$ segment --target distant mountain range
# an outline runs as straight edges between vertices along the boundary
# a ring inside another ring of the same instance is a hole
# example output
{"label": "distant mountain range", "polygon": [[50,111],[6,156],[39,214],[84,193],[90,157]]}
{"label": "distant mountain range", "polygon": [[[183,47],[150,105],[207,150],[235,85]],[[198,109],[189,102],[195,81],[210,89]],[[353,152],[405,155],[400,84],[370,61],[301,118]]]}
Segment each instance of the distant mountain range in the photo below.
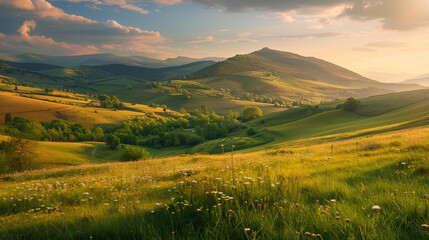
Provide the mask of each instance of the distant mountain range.
{"label": "distant mountain range", "polygon": [[84,65],[95,66],[99,65],[118,64],[150,68],[157,68],[178,66],[203,61],[211,61],[216,62],[225,60],[224,58],[214,57],[201,58],[201,59],[180,56],[175,58],[170,58],[163,60],[155,59],[142,56],[120,56],[113,54],[94,54],[88,55],[66,56],[54,56],[38,54],[12,54],[0,53],[0,60],[8,62],[23,63],[34,63],[51,65],[63,67],[74,67]]}
{"label": "distant mountain range", "polygon": [[406,80],[401,83],[410,84],[418,84],[424,86],[429,87],[429,74],[425,74],[425,75],[418,76],[418,77]]}

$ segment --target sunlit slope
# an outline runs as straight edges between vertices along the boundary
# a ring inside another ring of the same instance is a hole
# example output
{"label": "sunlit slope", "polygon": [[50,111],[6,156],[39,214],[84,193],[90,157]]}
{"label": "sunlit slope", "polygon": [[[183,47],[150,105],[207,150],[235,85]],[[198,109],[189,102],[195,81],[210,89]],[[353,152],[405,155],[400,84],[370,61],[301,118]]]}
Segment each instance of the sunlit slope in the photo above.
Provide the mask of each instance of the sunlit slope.
{"label": "sunlit slope", "polygon": [[[4,117],[6,113],[11,113],[12,117],[24,117],[30,119],[42,121],[49,121],[58,119],[81,123],[89,127],[100,125],[104,125],[117,124],[121,121],[133,118],[146,116],[147,113],[152,113],[157,116],[162,117],[176,116],[181,114],[170,110],[165,111],[161,108],[153,108],[146,105],[136,104],[132,105],[124,102],[125,110],[118,110],[96,107],[88,107],[84,105],[95,99],[88,99],[88,96],[76,94],[57,92],[58,95],[32,95],[29,93],[20,96],[16,93],[4,92],[0,94],[0,123],[4,123]],[[33,92],[41,92],[41,89],[31,88],[27,89]],[[67,96],[67,94],[71,95],[66,98],[61,96]]]}
{"label": "sunlit slope", "polygon": [[[336,89],[337,95],[341,93],[338,89],[342,88],[351,90],[342,93],[357,96],[366,96],[383,93],[399,91],[420,89],[424,87],[414,84],[390,84],[382,83],[369,79],[347,69],[320,59],[312,57],[306,57],[288,52],[283,52],[265,48],[258,51],[244,55],[237,55],[224,61],[215,64],[190,75],[194,79],[218,76],[241,75],[247,76],[246,72],[252,72],[270,73],[278,77],[285,86],[294,85],[300,89],[305,90],[313,90],[318,89],[317,93],[331,95],[331,90]],[[317,83],[325,83],[325,89],[321,88]],[[366,89],[359,93],[358,89]],[[229,87],[225,86],[219,85],[219,87]],[[301,85],[307,86],[303,89]],[[365,91],[370,94],[365,95]],[[231,77],[230,81],[235,80]]]}
{"label": "sunlit slope", "polygon": [[127,163],[111,163],[98,165],[42,170],[0,176],[0,210],[1,216],[0,235],[2,239],[172,239],[216,239],[419,239],[428,239],[429,233],[425,225],[429,223],[428,206],[429,163],[428,158],[429,128],[420,128],[343,141],[333,143],[315,144],[303,141],[301,145],[245,154],[235,153],[232,159],[230,154],[211,156],[181,156]]}
{"label": "sunlit slope", "polygon": [[356,113],[352,112],[348,112],[341,109],[330,109],[322,104],[320,108],[296,109],[274,114],[264,118],[263,125],[259,119],[255,121],[252,126],[259,128],[265,133],[270,136],[276,136],[276,142],[295,140],[329,135],[354,131],[379,127],[383,127],[387,130],[390,128],[401,128],[396,124],[403,124],[403,128],[422,125],[429,124],[429,90],[415,91],[391,94],[362,99],[361,107]]}

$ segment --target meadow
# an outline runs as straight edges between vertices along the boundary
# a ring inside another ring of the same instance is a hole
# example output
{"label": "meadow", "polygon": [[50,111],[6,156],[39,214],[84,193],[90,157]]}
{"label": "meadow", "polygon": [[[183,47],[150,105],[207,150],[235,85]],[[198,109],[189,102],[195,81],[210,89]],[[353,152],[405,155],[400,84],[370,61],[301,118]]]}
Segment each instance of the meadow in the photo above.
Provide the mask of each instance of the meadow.
{"label": "meadow", "polygon": [[288,145],[251,153],[233,153],[214,155],[185,155],[127,163],[113,163],[44,169],[0,176],[0,238],[5,239],[429,239],[429,160],[429,127],[409,129],[333,142],[317,143],[312,139],[288,142]]}

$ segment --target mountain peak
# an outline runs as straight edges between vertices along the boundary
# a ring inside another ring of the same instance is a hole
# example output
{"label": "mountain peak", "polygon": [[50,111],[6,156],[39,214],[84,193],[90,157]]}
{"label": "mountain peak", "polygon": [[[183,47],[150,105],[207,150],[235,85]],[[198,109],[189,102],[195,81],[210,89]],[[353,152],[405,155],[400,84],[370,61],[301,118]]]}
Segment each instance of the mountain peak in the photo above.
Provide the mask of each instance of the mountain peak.
{"label": "mountain peak", "polygon": [[254,52],[261,52],[272,51],[276,51],[267,47],[265,47],[259,50]]}

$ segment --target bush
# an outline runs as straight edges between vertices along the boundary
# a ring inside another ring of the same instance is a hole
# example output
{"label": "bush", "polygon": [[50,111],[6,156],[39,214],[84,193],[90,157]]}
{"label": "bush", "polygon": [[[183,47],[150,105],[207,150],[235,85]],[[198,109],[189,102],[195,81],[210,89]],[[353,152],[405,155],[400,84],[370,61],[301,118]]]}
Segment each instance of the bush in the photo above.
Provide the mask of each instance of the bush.
{"label": "bush", "polygon": [[344,104],[342,104],[343,110],[352,112],[356,111],[359,107],[360,105],[360,101],[354,98],[348,98]]}
{"label": "bush", "polygon": [[248,136],[251,136],[256,134],[256,130],[252,128],[249,128],[246,133],[247,133]]}
{"label": "bush", "polygon": [[134,161],[150,159],[151,157],[150,153],[148,152],[144,149],[138,147],[132,146],[127,146],[122,154],[120,158],[121,161]]}
{"label": "bush", "polygon": [[12,137],[9,141],[2,143],[2,150],[5,154],[6,160],[10,161],[11,166],[10,167],[18,171],[24,171],[30,169],[33,161],[37,156],[35,152],[37,147],[34,141],[26,139]]}
{"label": "bush", "polygon": [[243,121],[249,121],[263,116],[263,113],[261,109],[257,107],[251,106],[245,106],[242,112],[242,115]]}
{"label": "bush", "polygon": [[106,143],[112,150],[117,148],[120,144],[120,139],[114,135],[108,135],[106,139]]}

